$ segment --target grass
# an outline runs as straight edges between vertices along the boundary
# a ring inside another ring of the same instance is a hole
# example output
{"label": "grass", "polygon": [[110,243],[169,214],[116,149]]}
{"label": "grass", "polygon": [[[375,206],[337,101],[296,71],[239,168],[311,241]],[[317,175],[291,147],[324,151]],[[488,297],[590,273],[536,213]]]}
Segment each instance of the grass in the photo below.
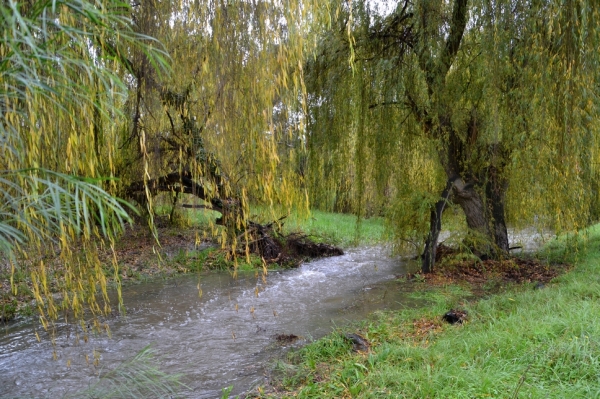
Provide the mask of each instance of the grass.
{"label": "grass", "polygon": [[[583,232],[588,238],[586,250],[578,251],[574,269],[540,290],[534,290],[530,284],[514,286],[486,299],[466,301],[469,293],[466,288],[448,286],[414,293],[432,304],[424,309],[409,309],[399,312],[381,313],[355,327],[373,344],[369,354],[352,354],[350,345],[340,330],[292,354],[276,368],[274,381],[278,394],[256,394],[259,397],[343,398],[600,398],[600,318],[596,317],[600,312],[600,224]],[[469,320],[463,325],[453,326],[442,323],[441,316],[452,307],[468,310]],[[565,253],[566,239],[553,242],[541,253],[550,259]]]}
{"label": "grass", "polygon": [[[308,216],[296,211],[289,213],[283,210],[272,210],[262,206],[253,206],[250,211],[252,220],[265,224],[286,216],[281,222],[282,226],[282,233],[286,234],[301,231],[309,235],[318,242],[325,242],[346,248],[361,245],[372,245],[386,241],[385,228],[383,218],[377,217],[366,219],[359,219],[354,215],[325,212],[313,209]],[[202,229],[208,232],[213,228],[215,236],[220,234],[221,226],[215,226],[214,222],[220,213],[204,209],[200,210],[185,210],[180,211],[189,220],[192,227]],[[167,214],[170,210],[165,209],[163,213]]]}
{"label": "grass", "polygon": [[329,213],[316,210],[313,210],[308,218],[304,219],[296,217],[291,219],[286,227],[290,231],[301,230],[320,241],[331,243],[344,247],[348,247],[360,245],[373,245],[381,242],[385,240],[384,223],[383,218],[376,217],[360,220],[354,215]]}

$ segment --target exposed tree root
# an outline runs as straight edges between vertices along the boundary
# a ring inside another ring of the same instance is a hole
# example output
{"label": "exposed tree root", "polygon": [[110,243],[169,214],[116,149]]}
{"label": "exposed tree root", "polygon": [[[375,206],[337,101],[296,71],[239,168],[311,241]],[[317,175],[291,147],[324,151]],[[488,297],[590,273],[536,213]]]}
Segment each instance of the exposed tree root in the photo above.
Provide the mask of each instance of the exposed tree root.
{"label": "exposed tree root", "polygon": [[328,244],[315,242],[303,233],[292,233],[288,235],[284,235],[273,228],[284,218],[262,225],[251,221],[247,230],[240,238],[243,236],[249,237],[248,243],[251,252],[260,256],[268,263],[275,263],[284,264],[288,266],[297,267],[307,258],[313,258],[335,256],[343,255],[343,250],[337,247]]}

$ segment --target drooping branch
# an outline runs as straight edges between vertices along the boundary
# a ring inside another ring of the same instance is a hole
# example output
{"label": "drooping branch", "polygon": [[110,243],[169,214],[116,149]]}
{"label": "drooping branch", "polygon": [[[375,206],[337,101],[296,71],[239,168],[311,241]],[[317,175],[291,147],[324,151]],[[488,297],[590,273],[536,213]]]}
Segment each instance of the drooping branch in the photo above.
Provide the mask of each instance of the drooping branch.
{"label": "drooping branch", "polygon": [[205,201],[209,202],[214,210],[222,212],[224,208],[224,204],[222,199],[211,195],[210,191],[206,189],[203,185],[194,180],[189,172],[183,171],[181,172],[173,172],[157,178],[146,181],[138,181],[129,185],[126,190],[127,195],[134,198],[145,197],[146,187],[151,195],[156,195],[161,192],[179,192],[193,195]]}

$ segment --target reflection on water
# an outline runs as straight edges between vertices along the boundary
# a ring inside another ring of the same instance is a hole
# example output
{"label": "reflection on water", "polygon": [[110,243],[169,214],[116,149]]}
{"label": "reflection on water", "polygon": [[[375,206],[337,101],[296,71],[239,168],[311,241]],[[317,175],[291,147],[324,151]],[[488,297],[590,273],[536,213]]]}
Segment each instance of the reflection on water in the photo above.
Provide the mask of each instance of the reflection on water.
{"label": "reflection on water", "polygon": [[[350,250],[345,256],[323,259],[306,264],[297,269],[269,273],[265,282],[253,273],[240,274],[235,280],[227,272],[185,276],[164,282],[147,283],[123,288],[123,294],[128,314],[107,319],[113,337],[91,336],[85,341],[83,335],[74,326],[64,327],[56,342],[57,360],[53,360],[53,347],[47,338],[37,343],[31,324],[14,325],[4,329],[0,338],[0,397],[60,397],[68,392],[72,393],[92,383],[104,364],[110,368],[133,356],[151,342],[160,356],[161,369],[169,373],[185,374],[184,382],[191,388],[188,397],[220,397],[220,389],[233,384],[234,394],[246,390],[262,378],[265,362],[285,349],[273,339],[276,334],[294,334],[303,338],[293,345],[300,345],[311,339],[323,336],[335,326],[341,326],[349,321],[361,319],[376,309],[409,307],[399,283],[390,283],[396,274],[404,273],[406,264],[387,255],[387,251],[380,247]],[[95,357],[99,359],[99,366],[94,365]]]}

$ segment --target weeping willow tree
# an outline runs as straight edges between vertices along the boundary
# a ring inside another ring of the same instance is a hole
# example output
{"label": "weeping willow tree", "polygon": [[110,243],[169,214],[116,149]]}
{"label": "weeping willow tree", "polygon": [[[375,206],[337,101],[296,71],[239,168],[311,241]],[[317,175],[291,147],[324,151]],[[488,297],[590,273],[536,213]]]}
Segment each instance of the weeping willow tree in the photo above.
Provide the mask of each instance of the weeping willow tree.
{"label": "weeping willow tree", "polygon": [[309,104],[309,168],[316,204],[333,208],[342,199],[352,211],[364,214],[370,203],[382,208],[400,242],[415,242],[423,252],[422,271],[432,271],[443,212],[451,202],[463,210],[470,233],[469,247],[482,258],[500,258],[510,251],[506,223],[529,224],[535,216],[556,230],[577,229],[599,218],[599,183],[598,78],[599,10],[589,1],[565,1],[422,0],[394,2],[391,11],[377,11],[379,3],[362,1],[344,2],[331,8],[339,10],[330,27],[325,27],[316,56],[307,62],[306,70]]}
{"label": "weeping willow tree", "polygon": [[[75,318],[81,318],[86,307],[96,314],[108,310],[107,280],[96,254],[99,248],[111,246],[128,217],[122,203],[111,195],[133,197],[153,212],[152,196],[161,191],[192,194],[204,201],[200,206],[208,206],[222,213],[221,223],[225,225],[223,244],[235,246],[241,237],[249,244],[248,227],[261,230],[262,226],[248,222],[248,200],[304,208],[308,207],[303,185],[295,172],[297,152],[304,144],[301,135],[306,94],[303,84],[302,61],[311,43],[310,20],[326,17],[316,2],[233,2],[222,1],[170,2],[152,1],[129,4],[111,0],[33,1],[6,1],[0,5],[2,42],[0,46],[0,107],[3,113],[1,144],[6,155],[0,162],[2,193],[5,200],[0,227],[4,253],[15,271],[23,262],[32,264],[31,278],[44,325],[57,316],[60,308],[73,310]],[[57,304],[49,286],[50,273],[62,276],[62,304]],[[46,253],[60,254],[60,264],[45,264]],[[119,282],[118,263],[114,258],[114,279]]]}
{"label": "weeping willow tree", "polygon": [[159,78],[147,67],[146,56],[141,53],[128,53],[123,63],[130,65],[129,97],[126,106],[130,121],[121,131],[122,150],[117,169],[125,182],[124,192],[146,206],[151,216],[153,211],[153,197],[160,192],[172,193],[174,204],[186,193],[184,207],[207,207],[223,214],[216,222],[224,225],[221,242],[235,248],[243,240],[244,246],[255,239],[247,234],[251,230],[261,230],[262,226],[249,221],[248,202],[292,208],[307,209],[305,189],[296,171],[305,142],[299,133],[304,130],[303,107],[307,104],[302,68],[305,56],[312,46],[310,26],[312,18],[321,18],[325,15],[315,2],[290,1],[248,1],[144,2],[133,6],[133,18],[139,31],[157,38],[165,45],[171,57],[173,72],[169,77]]}
{"label": "weeping willow tree", "polygon": [[[165,54],[155,49],[156,41],[132,31],[127,5],[112,0],[18,1],[7,0],[0,3],[0,143],[3,155],[0,161],[0,257],[12,267],[12,275],[20,268],[31,273],[34,293],[44,326],[57,317],[60,307],[80,320],[86,308],[97,314],[108,310],[107,283],[96,254],[100,246],[112,244],[128,217],[124,204],[110,194],[116,190],[114,184],[117,129],[119,121],[124,119],[121,110],[127,95],[123,79],[124,75],[116,44],[143,52],[154,67],[161,67]],[[61,274],[62,303],[57,303],[50,286],[50,274]],[[46,264],[59,253],[58,263]],[[118,269],[115,261],[115,278],[118,283]],[[17,287],[13,283],[13,293],[17,295]]]}

